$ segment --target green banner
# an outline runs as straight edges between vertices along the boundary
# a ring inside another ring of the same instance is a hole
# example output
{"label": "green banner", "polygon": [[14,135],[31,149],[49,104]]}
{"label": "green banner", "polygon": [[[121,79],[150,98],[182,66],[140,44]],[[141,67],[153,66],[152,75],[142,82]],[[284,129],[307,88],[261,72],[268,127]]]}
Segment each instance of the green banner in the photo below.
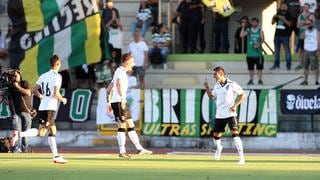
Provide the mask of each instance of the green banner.
{"label": "green banner", "polygon": [[[93,99],[95,95],[95,91],[94,90],[86,89],[81,89],[69,90],[61,89],[61,94],[65,97],[67,98],[67,102],[68,102],[65,106],[60,103],[58,105],[58,109],[56,113],[56,120],[54,121],[73,122],[84,122],[90,120],[91,110]],[[8,105],[4,103],[0,103],[0,121],[10,121],[11,124],[11,120],[7,120],[11,115]],[[32,104],[34,108],[38,109],[40,102],[38,98],[34,96],[31,98],[33,99]],[[37,120],[39,118],[38,116],[34,118]]]}
{"label": "green banner", "polygon": [[[142,133],[145,135],[158,136],[198,137],[210,137],[212,136],[215,119],[215,112],[216,106],[214,100],[210,100],[204,90],[192,89],[145,89],[145,105],[143,129]],[[279,93],[275,90],[246,90],[246,100],[242,103],[238,109],[238,118],[240,126],[240,134],[243,136],[265,136],[269,137],[276,136],[277,132],[278,112],[278,107]],[[230,135],[230,131],[227,126],[225,135]]]}

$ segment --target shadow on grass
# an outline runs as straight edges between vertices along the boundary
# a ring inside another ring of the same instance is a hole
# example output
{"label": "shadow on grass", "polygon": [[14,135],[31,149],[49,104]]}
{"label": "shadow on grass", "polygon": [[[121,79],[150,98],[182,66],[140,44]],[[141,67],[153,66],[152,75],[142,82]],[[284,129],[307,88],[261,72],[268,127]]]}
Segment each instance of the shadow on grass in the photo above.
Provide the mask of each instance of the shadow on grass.
{"label": "shadow on grass", "polygon": [[[213,158],[203,159],[199,159],[183,158],[185,159],[179,158],[162,158],[151,156],[148,157],[144,156],[133,156],[132,159],[131,159],[127,161],[144,162],[180,162],[197,163],[197,162],[208,163],[215,162],[213,163],[233,162],[238,158],[225,160],[224,159],[217,161],[216,162]],[[272,159],[268,160],[264,159],[258,160],[260,159],[251,159],[253,160],[248,159],[245,163],[274,163],[272,164],[279,163],[293,163],[302,164],[306,163],[313,164],[320,164],[320,160],[295,160],[297,159],[292,160],[288,159],[289,160],[278,159],[280,160]],[[126,161],[126,160],[119,158],[117,154],[113,156],[103,157],[71,157],[65,156],[66,159],[70,161],[113,161],[117,160],[122,161]],[[2,160],[49,160],[52,158],[48,157],[44,157],[24,156],[11,157],[13,156],[9,157],[1,157]]]}
{"label": "shadow on grass", "polygon": [[[96,161],[113,161],[117,160],[122,161],[126,161],[145,162],[188,162],[192,163],[197,162],[203,162],[208,163],[212,162],[217,163],[229,162],[233,162],[236,160],[222,160],[216,161],[212,159],[161,159],[149,158],[145,158],[141,159],[133,157],[133,158],[129,160],[121,159],[117,157],[111,158],[110,157],[106,158],[74,158],[70,157],[72,158],[66,158],[69,160],[89,160]],[[302,163],[300,164],[306,163],[310,163],[315,164],[320,163],[320,159],[319,161],[312,161],[300,160],[302,161],[296,160],[246,160],[246,163]]]}

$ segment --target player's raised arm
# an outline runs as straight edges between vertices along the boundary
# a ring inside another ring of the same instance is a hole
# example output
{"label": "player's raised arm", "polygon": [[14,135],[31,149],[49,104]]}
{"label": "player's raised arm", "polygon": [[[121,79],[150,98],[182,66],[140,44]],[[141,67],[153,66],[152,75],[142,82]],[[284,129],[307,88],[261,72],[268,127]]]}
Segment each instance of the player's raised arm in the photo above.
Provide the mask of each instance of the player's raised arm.
{"label": "player's raised arm", "polygon": [[214,99],[215,97],[210,90],[209,85],[206,77],[204,84],[205,89],[207,94],[210,99]]}

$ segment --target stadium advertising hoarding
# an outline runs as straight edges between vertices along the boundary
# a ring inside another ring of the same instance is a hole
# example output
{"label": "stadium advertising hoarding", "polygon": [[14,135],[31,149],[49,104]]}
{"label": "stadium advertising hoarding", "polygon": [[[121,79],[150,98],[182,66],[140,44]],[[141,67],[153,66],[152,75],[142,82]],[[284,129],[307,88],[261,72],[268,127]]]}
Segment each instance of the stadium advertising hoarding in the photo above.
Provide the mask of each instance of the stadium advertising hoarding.
{"label": "stadium advertising hoarding", "polygon": [[[99,94],[96,112],[96,123],[97,125],[108,124],[117,124],[113,112],[108,112],[107,109],[108,109],[107,104],[107,95],[106,88],[100,88],[99,93],[97,94]],[[141,94],[141,90],[139,89],[131,89],[127,94],[127,102],[130,108],[131,118],[132,116],[133,121],[137,121],[142,118],[141,117],[142,107],[140,99]]]}
{"label": "stadium advertising hoarding", "polygon": [[[59,104],[59,109],[56,115],[56,121],[75,122],[83,122],[89,120],[90,118],[91,109],[92,105],[92,101],[95,94],[95,91],[88,89],[64,90],[62,88],[61,94],[65,97],[67,98],[67,103],[65,106],[60,103]],[[11,116],[10,115],[9,107],[3,103],[1,103],[0,106],[0,119],[4,120]],[[35,97],[33,97],[33,107],[37,108],[39,105],[39,99]]]}
{"label": "stadium advertising hoarding", "polygon": [[[200,137],[212,137],[215,109],[215,101],[209,99],[204,90],[194,89],[145,89],[145,95],[143,132],[143,135],[158,136]],[[278,112],[278,91],[274,90],[246,90],[246,100],[241,105],[238,110],[238,114],[240,125],[241,136],[265,136],[269,137],[276,136],[277,132]],[[230,130],[227,128],[225,133],[230,134]]]}
{"label": "stadium advertising hoarding", "polygon": [[320,91],[318,90],[282,90],[281,93],[280,104],[281,108],[281,112],[284,114],[320,114]]}

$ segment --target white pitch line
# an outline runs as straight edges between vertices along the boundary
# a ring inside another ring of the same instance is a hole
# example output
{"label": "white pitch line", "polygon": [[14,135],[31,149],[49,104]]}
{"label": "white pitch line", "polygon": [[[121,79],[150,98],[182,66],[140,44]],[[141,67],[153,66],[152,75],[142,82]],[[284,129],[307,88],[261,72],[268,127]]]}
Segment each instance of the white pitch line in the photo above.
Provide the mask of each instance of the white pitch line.
{"label": "white pitch line", "polygon": [[[315,154],[295,153],[245,153],[245,155],[254,156],[320,156],[320,154]],[[213,152],[187,152],[177,151],[173,151],[171,152],[167,152],[168,155],[212,155],[215,153]],[[222,153],[228,156],[235,155],[237,155],[237,153],[233,153],[227,152],[229,153]]]}
{"label": "white pitch line", "polygon": [[[45,159],[45,157],[42,158],[44,159],[33,159],[31,160],[27,159],[15,160],[15,158],[13,157],[9,159],[5,159],[8,161],[4,161],[3,158],[1,162],[0,160],[0,164],[7,164],[8,162],[13,165],[15,164],[13,163],[18,163],[33,162],[37,162],[50,160],[52,158]],[[70,156],[70,158],[83,159],[88,158],[92,158],[104,156],[111,156],[116,154],[98,154],[98,155],[82,156]],[[68,160],[68,155],[63,157],[67,157],[66,159]]]}

